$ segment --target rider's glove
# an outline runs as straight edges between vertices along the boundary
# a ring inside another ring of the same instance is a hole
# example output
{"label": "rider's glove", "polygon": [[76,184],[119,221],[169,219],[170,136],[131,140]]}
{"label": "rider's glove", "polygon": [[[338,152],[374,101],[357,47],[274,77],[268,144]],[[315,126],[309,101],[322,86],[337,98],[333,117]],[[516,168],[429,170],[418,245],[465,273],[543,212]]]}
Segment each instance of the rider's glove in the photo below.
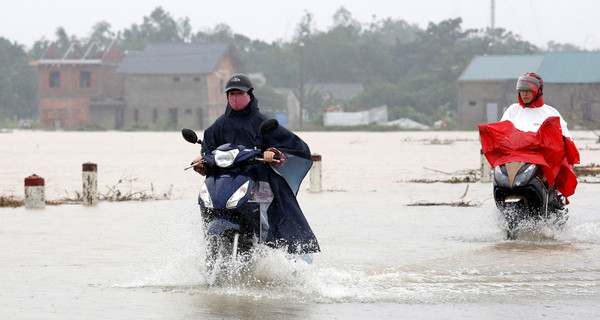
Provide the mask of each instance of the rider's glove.
{"label": "rider's glove", "polygon": [[274,168],[278,168],[282,166],[287,160],[287,158],[284,153],[283,153],[275,148],[269,148],[265,151],[270,151],[274,153],[275,153],[275,158],[277,159],[278,157],[279,162],[271,162],[271,164]]}
{"label": "rider's glove", "polygon": [[194,171],[195,171],[204,176],[206,175],[207,169],[201,164],[199,164],[193,167]]}

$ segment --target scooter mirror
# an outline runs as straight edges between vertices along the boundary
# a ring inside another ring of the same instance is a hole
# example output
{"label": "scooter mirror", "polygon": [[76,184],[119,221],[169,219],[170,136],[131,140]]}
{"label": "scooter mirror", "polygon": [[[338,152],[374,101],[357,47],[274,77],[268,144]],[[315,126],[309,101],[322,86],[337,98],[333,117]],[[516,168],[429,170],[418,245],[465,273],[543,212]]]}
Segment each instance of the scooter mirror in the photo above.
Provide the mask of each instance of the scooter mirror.
{"label": "scooter mirror", "polygon": [[275,119],[269,119],[262,122],[259,131],[261,136],[262,135],[266,135],[271,133],[279,127],[279,122]]}
{"label": "scooter mirror", "polygon": [[181,132],[182,132],[182,135],[185,140],[193,144],[199,143],[200,144],[201,144],[201,140],[198,139],[197,134],[192,130],[187,128],[183,128]]}

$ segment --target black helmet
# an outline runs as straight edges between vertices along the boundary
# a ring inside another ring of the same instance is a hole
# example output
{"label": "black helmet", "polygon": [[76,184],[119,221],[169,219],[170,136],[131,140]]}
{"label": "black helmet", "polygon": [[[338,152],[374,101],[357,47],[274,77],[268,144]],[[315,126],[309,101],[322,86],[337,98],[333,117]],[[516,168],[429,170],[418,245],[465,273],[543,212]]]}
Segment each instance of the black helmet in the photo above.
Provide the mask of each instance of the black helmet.
{"label": "black helmet", "polygon": [[231,90],[235,90],[233,89],[239,90],[250,93],[253,89],[252,83],[250,79],[247,75],[243,74],[234,74],[227,82],[225,90],[226,94],[227,93]]}

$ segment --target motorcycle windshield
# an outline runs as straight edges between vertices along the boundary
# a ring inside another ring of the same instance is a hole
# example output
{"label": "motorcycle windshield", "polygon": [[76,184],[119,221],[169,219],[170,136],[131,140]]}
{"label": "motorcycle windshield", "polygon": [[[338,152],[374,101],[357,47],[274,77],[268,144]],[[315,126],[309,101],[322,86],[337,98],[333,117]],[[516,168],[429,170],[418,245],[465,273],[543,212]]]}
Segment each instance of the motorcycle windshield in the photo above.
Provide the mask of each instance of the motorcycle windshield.
{"label": "motorcycle windshield", "polygon": [[312,165],[312,159],[308,159],[289,154],[286,153],[287,161],[284,165],[278,168],[272,167],[275,172],[282,176],[295,194],[297,193],[302,181],[306,175],[308,171]]}

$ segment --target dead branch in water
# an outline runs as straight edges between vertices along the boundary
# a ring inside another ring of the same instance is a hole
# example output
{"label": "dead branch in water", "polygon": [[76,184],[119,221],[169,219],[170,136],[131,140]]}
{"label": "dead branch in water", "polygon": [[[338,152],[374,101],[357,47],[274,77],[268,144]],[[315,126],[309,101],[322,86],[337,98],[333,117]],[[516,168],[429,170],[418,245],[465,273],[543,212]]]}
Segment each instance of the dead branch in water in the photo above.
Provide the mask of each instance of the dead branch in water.
{"label": "dead branch in water", "polygon": [[480,203],[471,203],[471,201],[467,201],[467,202],[463,201],[451,202],[436,202],[420,201],[418,202],[409,204],[406,206],[442,206],[463,207],[476,207],[480,206]]}
{"label": "dead branch in water", "polygon": [[[423,167],[424,169],[452,176],[450,179],[413,179],[409,182],[418,183],[434,183],[438,182],[447,183],[465,183],[476,182],[480,180],[478,177],[478,170],[469,169],[452,172],[446,172],[434,169]],[[458,177],[462,175],[464,177]]]}
{"label": "dead branch in water", "polygon": [[475,207],[480,206],[480,203],[472,203],[472,201],[464,201],[469,189],[469,185],[467,185],[466,188],[459,201],[443,202],[438,202],[420,201],[409,204],[407,205],[410,206],[443,206],[464,207]]}

